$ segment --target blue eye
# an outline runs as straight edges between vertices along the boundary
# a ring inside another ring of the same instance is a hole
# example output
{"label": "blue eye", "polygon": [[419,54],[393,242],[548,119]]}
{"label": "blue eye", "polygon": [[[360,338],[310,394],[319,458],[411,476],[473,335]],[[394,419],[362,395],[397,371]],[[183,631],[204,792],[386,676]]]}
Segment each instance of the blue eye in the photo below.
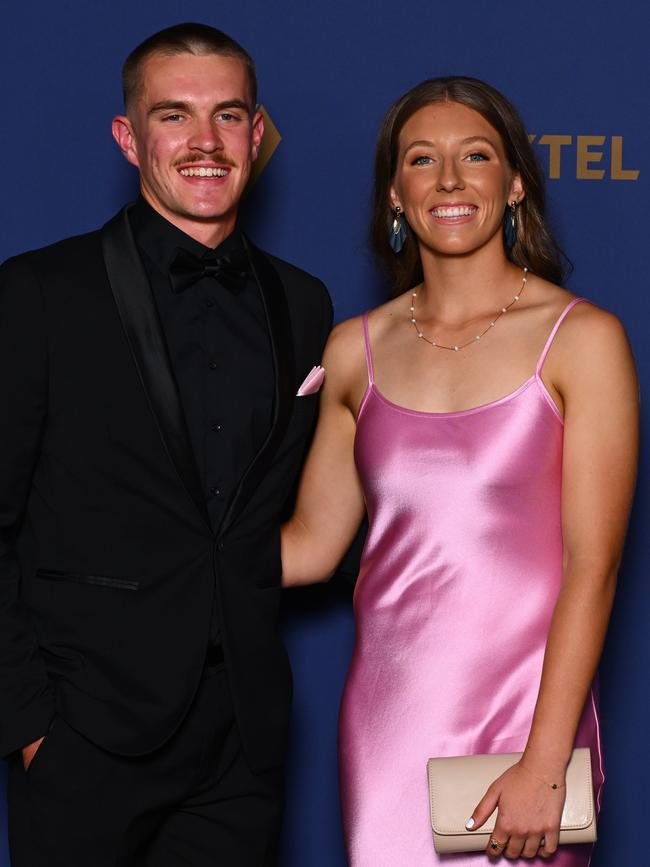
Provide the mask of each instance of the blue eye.
{"label": "blue eye", "polygon": [[467,160],[474,162],[485,161],[489,158],[484,154],[480,152],[473,152],[467,156]]}
{"label": "blue eye", "polygon": [[422,155],[417,157],[412,161],[411,165],[427,165],[432,162],[432,158],[426,155]]}

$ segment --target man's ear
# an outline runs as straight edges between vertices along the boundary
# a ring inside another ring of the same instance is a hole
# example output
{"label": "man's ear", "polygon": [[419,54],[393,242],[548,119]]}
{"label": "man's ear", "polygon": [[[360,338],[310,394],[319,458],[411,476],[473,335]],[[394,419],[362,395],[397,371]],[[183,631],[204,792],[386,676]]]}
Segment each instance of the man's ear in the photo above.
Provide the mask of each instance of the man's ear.
{"label": "man's ear", "polygon": [[127,116],[119,115],[112,120],[112,134],[118,146],[129,163],[139,168],[139,161],[137,151],[136,136],[131,122]]}
{"label": "man's ear", "polygon": [[252,123],[251,139],[252,145],[251,149],[253,161],[257,159],[261,143],[264,133],[264,120],[261,112],[257,111],[254,116]]}

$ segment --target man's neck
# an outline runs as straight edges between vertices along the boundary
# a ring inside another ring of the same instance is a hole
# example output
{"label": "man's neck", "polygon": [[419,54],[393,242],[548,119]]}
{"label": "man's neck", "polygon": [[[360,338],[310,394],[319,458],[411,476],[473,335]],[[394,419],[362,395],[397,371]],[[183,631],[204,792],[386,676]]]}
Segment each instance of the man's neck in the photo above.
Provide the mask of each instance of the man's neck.
{"label": "man's neck", "polygon": [[232,234],[236,225],[237,213],[235,212],[217,220],[202,220],[195,218],[181,216],[167,211],[159,206],[155,202],[151,202],[143,190],[142,195],[147,204],[163,218],[190,237],[208,248],[215,249],[227,238]]}

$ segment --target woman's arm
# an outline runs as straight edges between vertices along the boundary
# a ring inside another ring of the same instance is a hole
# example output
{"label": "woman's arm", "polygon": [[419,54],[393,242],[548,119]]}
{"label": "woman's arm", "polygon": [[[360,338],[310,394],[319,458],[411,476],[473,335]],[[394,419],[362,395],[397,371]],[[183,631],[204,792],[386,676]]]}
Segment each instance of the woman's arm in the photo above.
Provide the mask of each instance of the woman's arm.
{"label": "woman's arm", "polygon": [[562,487],[562,523],[564,550],[564,578],[549,632],[539,693],[528,742],[520,764],[496,781],[473,815],[478,828],[498,803],[499,811],[494,837],[501,842],[510,837],[506,853],[512,857],[534,855],[541,836],[547,841],[540,854],[549,856],[556,850],[564,795],[564,777],[580,717],[597,667],[610,614],[634,485],[637,460],[638,426],[638,387],[630,348],[620,323],[611,315],[585,304],[576,308],[560,330],[545,366],[544,375],[562,397],[565,421]]}
{"label": "woman's arm", "polygon": [[302,474],[295,511],[291,519],[282,528],[283,587],[324,581],[330,577],[353,540],[364,514],[364,500],[354,461],[354,440],[356,424],[352,408],[357,406],[365,379],[361,327],[356,318],[343,323],[335,328],[328,341],[323,360],[326,376],[321,396],[319,419],[314,439]]}

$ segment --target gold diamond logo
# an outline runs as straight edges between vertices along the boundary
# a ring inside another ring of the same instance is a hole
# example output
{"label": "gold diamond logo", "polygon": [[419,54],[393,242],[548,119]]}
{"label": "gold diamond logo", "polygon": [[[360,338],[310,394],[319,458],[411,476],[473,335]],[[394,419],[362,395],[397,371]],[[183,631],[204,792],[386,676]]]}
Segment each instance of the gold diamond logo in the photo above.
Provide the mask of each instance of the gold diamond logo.
{"label": "gold diamond logo", "polygon": [[263,117],[265,130],[261,145],[257,159],[253,164],[250,177],[248,182],[247,189],[252,188],[270,160],[282,139],[282,137],[264,106],[260,106],[260,111]]}

